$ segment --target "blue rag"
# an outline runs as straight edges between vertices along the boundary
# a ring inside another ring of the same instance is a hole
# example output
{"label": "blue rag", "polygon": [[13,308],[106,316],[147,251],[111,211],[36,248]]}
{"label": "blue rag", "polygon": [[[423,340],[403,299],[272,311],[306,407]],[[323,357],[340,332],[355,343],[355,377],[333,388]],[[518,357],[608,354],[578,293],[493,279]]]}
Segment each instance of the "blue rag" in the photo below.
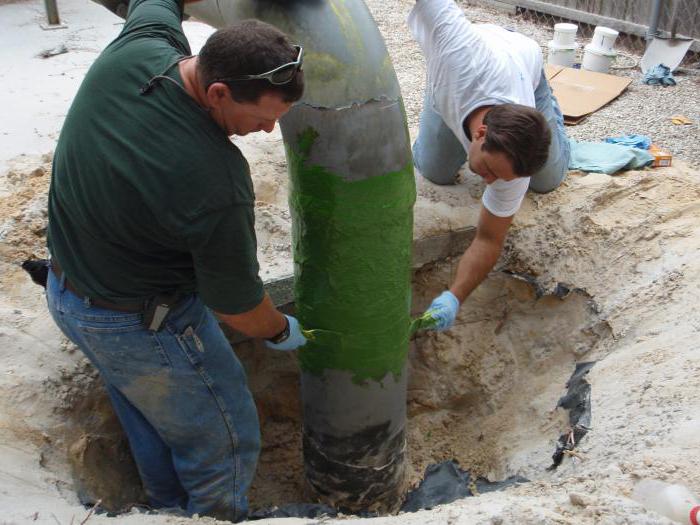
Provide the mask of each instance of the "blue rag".
{"label": "blue rag", "polygon": [[613,174],[621,170],[638,169],[651,164],[655,158],[645,150],[624,145],[601,142],[597,143],[591,142],[579,142],[573,139],[569,138],[571,149],[571,156],[568,169],[590,172],[600,172],[608,174]]}
{"label": "blue rag", "polygon": [[668,86],[675,85],[677,84],[671,73],[671,69],[663,64],[659,64],[647,70],[642,80],[644,84]]}
{"label": "blue rag", "polygon": [[622,145],[629,146],[641,149],[648,150],[651,144],[651,138],[647,136],[641,135],[631,134],[633,135],[627,135],[616,137],[610,137],[603,139],[607,143],[618,144]]}

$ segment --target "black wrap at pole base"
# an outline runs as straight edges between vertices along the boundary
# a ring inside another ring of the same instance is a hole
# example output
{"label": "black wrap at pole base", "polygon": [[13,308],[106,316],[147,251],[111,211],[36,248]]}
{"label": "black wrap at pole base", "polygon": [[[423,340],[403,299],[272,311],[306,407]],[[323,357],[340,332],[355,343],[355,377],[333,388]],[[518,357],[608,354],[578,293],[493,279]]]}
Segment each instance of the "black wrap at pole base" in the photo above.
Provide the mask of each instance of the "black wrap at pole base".
{"label": "black wrap at pole base", "polygon": [[320,501],[344,512],[368,512],[389,513],[398,511],[406,491],[405,388],[405,373],[398,380],[389,375],[382,382],[353,383],[348,375],[331,370],[321,379],[302,373],[302,388],[305,392],[304,400],[315,399],[312,409],[305,400],[303,443],[306,480],[315,497]]}

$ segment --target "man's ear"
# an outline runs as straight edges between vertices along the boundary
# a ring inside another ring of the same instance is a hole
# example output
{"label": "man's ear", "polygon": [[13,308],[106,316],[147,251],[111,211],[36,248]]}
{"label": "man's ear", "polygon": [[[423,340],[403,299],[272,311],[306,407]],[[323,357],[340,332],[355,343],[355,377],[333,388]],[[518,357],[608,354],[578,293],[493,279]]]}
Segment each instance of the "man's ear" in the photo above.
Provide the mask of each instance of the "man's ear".
{"label": "man's ear", "polygon": [[473,142],[485,138],[487,130],[487,126],[485,124],[481,124],[476,130],[472,138]]}
{"label": "man's ear", "polygon": [[210,107],[217,107],[221,106],[224,101],[230,96],[230,91],[227,85],[221,82],[214,82],[209,86],[207,90],[206,95],[207,100]]}

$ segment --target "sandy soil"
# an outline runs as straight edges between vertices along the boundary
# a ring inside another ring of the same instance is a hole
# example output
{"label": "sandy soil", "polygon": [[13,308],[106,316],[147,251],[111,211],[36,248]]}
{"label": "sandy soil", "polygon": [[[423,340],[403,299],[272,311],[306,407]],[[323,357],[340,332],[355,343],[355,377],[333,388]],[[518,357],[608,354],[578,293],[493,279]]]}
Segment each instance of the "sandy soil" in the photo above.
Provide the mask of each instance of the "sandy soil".
{"label": "sandy soil", "polygon": [[[628,498],[638,479],[654,478],[683,483],[700,494],[700,403],[697,305],[700,299],[700,173],[678,162],[673,168],[630,172],[616,176],[572,172],[562,187],[549,195],[529,195],[517,217],[498,268],[463,306],[456,328],[449,333],[420,335],[412,344],[409,392],[409,444],[413,483],[430,463],[455,457],[464,468],[496,480],[517,473],[534,481],[519,487],[457,502],[428,512],[352,522],[372,525],[446,523],[669,523]],[[44,256],[45,207],[52,145],[77,82],[96,52],[118,29],[118,19],[82,0],[67,0],[63,12],[71,24],[67,38],[52,34],[5,67],[20,73],[6,92],[17,102],[3,126],[0,179],[0,426],[0,520],[4,523],[67,523],[83,521],[87,514],[78,500],[111,493],[107,507],[140,498],[135,475],[121,435],[94,371],[76,349],[61,337],[48,316],[40,291],[16,265],[28,256]],[[261,415],[264,449],[251,498],[254,507],[302,499],[297,369],[294,360],[248,343],[236,347],[248,371]],[[238,141],[253,167],[257,199],[257,228],[263,278],[268,279],[291,274],[285,164],[279,132]],[[418,178],[415,237],[420,238],[475,223],[482,185],[465,174],[462,183],[452,188],[436,187]],[[411,2],[385,2],[368,2],[387,41],[405,98],[410,130],[415,137],[423,90],[423,61],[407,31],[392,30],[403,25]],[[566,414],[554,409],[576,362],[597,360],[591,373],[593,425],[578,448],[580,458],[567,458],[558,470],[546,473],[557,436],[566,429]],[[448,260],[421,269],[414,278],[414,309],[417,314],[448,283],[458,261]],[[0,15],[13,26],[19,50],[22,32],[32,31],[41,13],[41,3],[33,1],[0,5]],[[124,524],[211,523],[215,521],[132,512],[115,521]],[[54,88],[62,95],[36,110],[21,93],[31,85],[48,100]],[[69,53],[44,60],[35,58],[37,51],[57,45],[62,38],[76,46]],[[73,82],[47,88],[26,67],[36,71],[70,77]],[[201,42],[209,30],[194,23],[187,29],[191,39]],[[33,131],[25,112],[45,112]],[[104,515],[92,515],[88,523],[116,523]],[[89,35],[90,51],[81,51],[81,35]],[[310,523],[291,519],[273,523]]]}

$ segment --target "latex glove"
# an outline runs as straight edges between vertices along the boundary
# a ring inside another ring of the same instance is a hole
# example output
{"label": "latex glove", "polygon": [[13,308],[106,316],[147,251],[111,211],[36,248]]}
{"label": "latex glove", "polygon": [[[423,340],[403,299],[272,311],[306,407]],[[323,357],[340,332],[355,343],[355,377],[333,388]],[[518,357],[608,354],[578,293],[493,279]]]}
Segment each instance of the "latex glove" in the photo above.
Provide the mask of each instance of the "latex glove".
{"label": "latex glove", "polygon": [[289,334],[285,340],[275,344],[268,340],[265,340],[265,345],[269,348],[282,351],[291,351],[303,346],[307,343],[307,338],[303,335],[301,327],[297,319],[293,316],[285,315],[289,328]]}
{"label": "latex glove", "polygon": [[459,301],[455,295],[449,291],[445,291],[440,295],[434,299],[429,307],[425,312],[424,317],[428,316],[436,322],[433,326],[426,326],[426,328],[431,328],[439,331],[443,331],[452,327],[458,312],[460,305]]}

